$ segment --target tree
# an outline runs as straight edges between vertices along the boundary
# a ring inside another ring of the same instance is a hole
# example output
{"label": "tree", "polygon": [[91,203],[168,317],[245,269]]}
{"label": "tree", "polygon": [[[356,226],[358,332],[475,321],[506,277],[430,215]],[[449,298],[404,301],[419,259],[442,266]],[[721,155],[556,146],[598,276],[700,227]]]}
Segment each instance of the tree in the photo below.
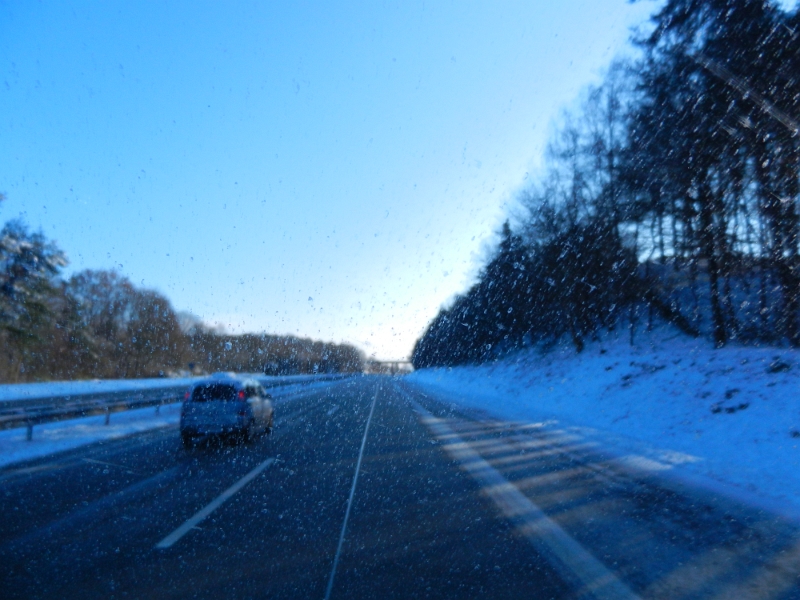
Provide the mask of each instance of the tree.
{"label": "tree", "polygon": [[[794,344],[800,343],[798,320],[797,234],[798,138],[779,117],[784,108],[797,108],[800,58],[796,36],[787,25],[787,15],[765,0],[671,0],[653,17],[654,31],[638,41],[645,51],[639,86],[641,95],[633,119],[627,165],[630,180],[641,197],[656,199],[660,211],[667,207],[674,230],[674,252],[688,260],[693,274],[700,265],[708,275],[713,338],[721,346],[740,329],[732,301],[732,275],[743,264],[741,255],[754,252],[751,236],[754,204],[767,230],[754,255],[777,274],[783,298],[783,334]],[[748,202],[749,182],[754,184],[759,203]]]}
{"label": "tree", "polygon": [[51,323],[53,317],[51,302],[56,293],[55,279],[66,264],[66,257],[53,242],[48,242],[42,233],[30,233],[24,223],[18,220],[7,223],[0,232],[0,330],[6,351],[6,380],[14,381],[24,378],[26,359],[41,350],[44,339],[43,333]]}

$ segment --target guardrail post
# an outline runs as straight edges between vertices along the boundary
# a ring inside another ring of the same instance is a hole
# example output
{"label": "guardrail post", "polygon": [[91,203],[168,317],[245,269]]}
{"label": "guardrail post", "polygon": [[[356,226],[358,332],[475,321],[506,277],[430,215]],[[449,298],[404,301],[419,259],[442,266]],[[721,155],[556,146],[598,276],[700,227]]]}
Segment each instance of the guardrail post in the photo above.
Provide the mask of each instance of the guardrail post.
{"label": "guardrail post", "polygon": [[26,426],[26,440],[28,441],[32,441],[33,429],[33,423],[28,422]]}
{"label": "guardrail post", "polygon": [[110,422],[110,411],[108,407],[106,405],[105,410],[105,420],[104,424],[109,426]]}

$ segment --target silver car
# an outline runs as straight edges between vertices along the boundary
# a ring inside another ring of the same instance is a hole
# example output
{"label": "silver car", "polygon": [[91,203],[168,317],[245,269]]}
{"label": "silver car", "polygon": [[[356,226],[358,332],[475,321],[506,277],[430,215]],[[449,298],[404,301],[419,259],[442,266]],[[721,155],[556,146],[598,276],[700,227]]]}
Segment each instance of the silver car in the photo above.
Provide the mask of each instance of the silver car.
{"label": "silver car", "polygon": [[273,431],[273,408],[270,396],[256,380],[223,376],[208,379],[194,384],[186,394],[181,413],[180,428],[181,439],[185,447],[192,447],[197,440],[208,437],[233,435],[245,441],[252,439],[257,433]]}

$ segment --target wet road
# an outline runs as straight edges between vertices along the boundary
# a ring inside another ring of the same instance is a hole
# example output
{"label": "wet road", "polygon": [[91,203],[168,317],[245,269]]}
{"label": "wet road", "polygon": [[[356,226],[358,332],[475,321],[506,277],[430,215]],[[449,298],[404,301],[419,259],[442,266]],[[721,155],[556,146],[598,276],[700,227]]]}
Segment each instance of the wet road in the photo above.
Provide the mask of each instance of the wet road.
{"label": "wet road", "polygon": [[358,377],[281,396],[276,392],[276,433],[245,445],[208,444],[185,452],[174,429],[162,430],[62,454],[0,471],[0,596],[10,598],[115,597],[350,598],[707,598],[799,598],[800,540],[796,526],[774,516],[704,492],[630,471],[570,434],[528,424],[508,423],[461,413],[395,378]]}

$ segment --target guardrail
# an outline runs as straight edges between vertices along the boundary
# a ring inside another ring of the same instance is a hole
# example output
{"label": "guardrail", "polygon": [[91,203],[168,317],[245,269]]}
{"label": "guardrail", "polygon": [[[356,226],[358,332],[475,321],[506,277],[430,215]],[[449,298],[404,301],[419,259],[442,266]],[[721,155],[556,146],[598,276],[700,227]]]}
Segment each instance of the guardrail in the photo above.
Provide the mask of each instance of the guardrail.
{"label": "guardrail", "polygon": [[[34,426],[41,424],[90,416],[105,415],[105,423],[109,423],[111,413],[154,406],[157,411],[160,406],[183,400],[183,396],[189,386],[185,381],[178,385],[168,385],[151,389],[91,393],[61,394],[46,397],[28,398],[5,400],[0,403],[0,430],[25,427],[27,440],[32,440]],[[298,384],[343,379],[351,374],[333,374],[331,375],[311,375],[278,377],[254,376],[265,388],[272,388]]]}

